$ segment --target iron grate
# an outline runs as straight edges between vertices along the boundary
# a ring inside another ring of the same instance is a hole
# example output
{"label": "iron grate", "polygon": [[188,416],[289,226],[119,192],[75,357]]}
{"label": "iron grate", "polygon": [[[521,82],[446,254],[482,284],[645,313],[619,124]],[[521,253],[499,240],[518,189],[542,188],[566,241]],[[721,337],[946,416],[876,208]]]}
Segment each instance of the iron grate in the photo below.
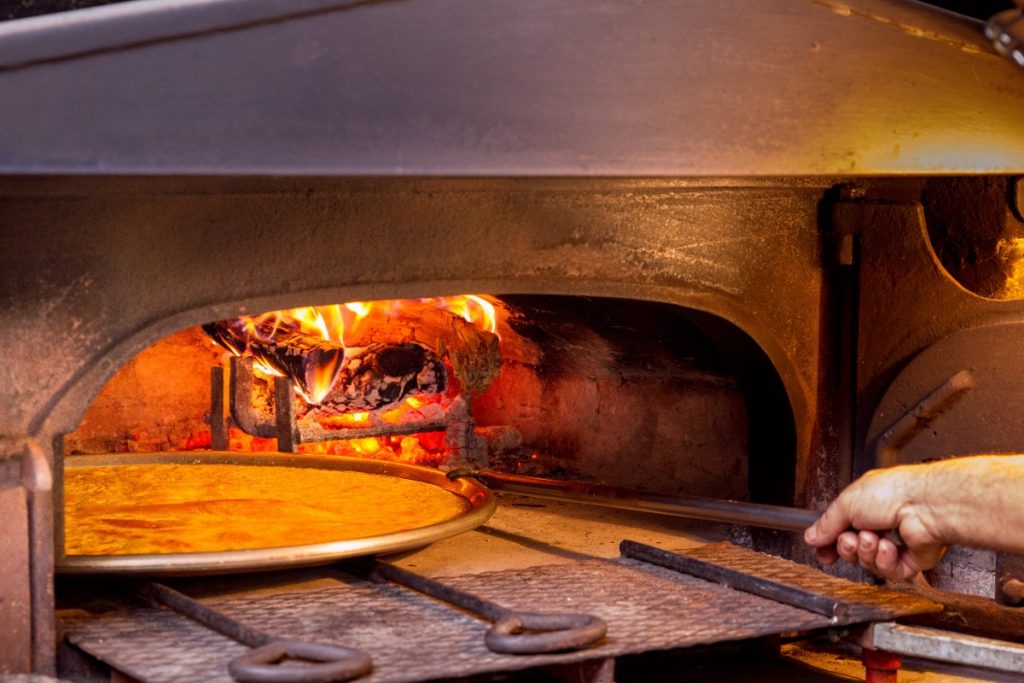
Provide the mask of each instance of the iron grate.
{"label": "iron grate", "polygon": [[[597,648],[566,654],[523,656],[493,654],[482,644],[487,623],[431,599],[394,586],[351,579],[334,586],[312,590],[203,600],[207,604],[246,624],[283,637],[341,644],[365,650],[373,657],[374,672],[363,680],[374,683],[418,681],[509,671],[759,637],[789,631],[813,630],[830,626],[829,618],[631,559],[595,560],[445,578],[445,582],[511,608],[527,611],[580,611],[594,614],[609,622],[608,636]],[[134,678],[152,682],[230,681],[225,664],[245,648],[175,613],[159,609],[136,607],[66,622],[67,640]],[[876,620],[935,610],[934,604],[918,598],[829,576],[810,568],[727,544],[716,544],[687,552],[705,559],[841,597],[852,605],[849,621]]]}

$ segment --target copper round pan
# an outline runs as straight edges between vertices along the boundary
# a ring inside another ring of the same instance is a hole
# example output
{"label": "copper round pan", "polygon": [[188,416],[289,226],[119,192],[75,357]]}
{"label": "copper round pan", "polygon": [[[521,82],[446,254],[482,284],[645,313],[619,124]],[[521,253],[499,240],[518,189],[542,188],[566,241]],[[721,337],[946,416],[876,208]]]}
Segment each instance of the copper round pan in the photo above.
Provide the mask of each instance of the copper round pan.
{"label": "copper round pan", "polygon": [[454,519],[417,528],[375,536],[306,545],[207,552],[123,555],[83,555],[63,556],[56,563],[56,572],[64,574],[95,574],[194,575],[253,571],[265,569],[323,564],[340,559],[395,552],[414,548],[470,530],[486,522],[493,513],[496,505],[495,498],[486,487],[470,478],[448,479],[443,472],[429,468],[398,463],[347,457],[273,453],[192,452],[105,455],[101,456],[74,456],[65,460],[65,468],[97,466],[160,464],[192,464],[199,466],[210,464],[281,466],[352,471],[404,478],[435,485],[465,498],[469,504],[468,510]]}

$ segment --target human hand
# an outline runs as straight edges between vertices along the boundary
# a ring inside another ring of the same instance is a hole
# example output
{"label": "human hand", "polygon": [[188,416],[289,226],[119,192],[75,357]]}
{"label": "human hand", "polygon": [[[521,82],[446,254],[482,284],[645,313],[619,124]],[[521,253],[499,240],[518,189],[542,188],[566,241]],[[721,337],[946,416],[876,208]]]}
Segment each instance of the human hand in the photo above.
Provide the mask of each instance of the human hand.
{"label": "human hand", "polygon": [[[814,524],[805,531],[805,541],[816,548],[816,558],[824,564],[833,565],[839,558],[862,567],[870,573],[890,579],[908,579],[920,572],[934,567],[944,554],[946,545],[931,508],[920,501],[920,493],[926,486],[926,474],[915,466],[874,470],[847,487]],[[905,545],[899,548],[892,540],[879,536],[881,531],[897,529]]]}

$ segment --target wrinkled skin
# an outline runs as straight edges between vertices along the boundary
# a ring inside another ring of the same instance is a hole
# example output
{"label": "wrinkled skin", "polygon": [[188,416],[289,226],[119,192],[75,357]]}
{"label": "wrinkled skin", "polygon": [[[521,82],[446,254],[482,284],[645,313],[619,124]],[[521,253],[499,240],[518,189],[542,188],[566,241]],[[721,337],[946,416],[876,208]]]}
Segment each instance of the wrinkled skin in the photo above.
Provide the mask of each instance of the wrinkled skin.
{"label": "wrinkled skin", "polygon": [[[964,457],[927,464],[896,467],[871,471],[845,489],[814,524],[805,531],[805,541],[816,549],[817,560],[830,565],[841,559],[860,566],[873,574],[889,579],[909,579],[920,572],[934,567],[951,543],[1019,553],[1024,551],[1024,455]],[[888,530],[897,530],[905,545],[901,547],[881,534]]]}

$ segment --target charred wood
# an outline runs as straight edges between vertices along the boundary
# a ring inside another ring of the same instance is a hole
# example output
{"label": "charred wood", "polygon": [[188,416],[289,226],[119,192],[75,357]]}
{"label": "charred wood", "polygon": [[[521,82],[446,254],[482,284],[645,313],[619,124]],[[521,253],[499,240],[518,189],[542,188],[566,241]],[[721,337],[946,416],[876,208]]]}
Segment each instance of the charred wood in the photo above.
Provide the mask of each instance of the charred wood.
{"label": "charred wood", "polygon": [[444,362],[435,354],[421,345],[409,343],[395,345],[375,344],[345,359],[333,389],[319,405],[306,406],[298,416],[328,417],[352,412],[377,410],[396,405],[407,396],[442,393],[447,387],[447,372]]}
{"label": "charred wood", "polygon": [[345,351],[341,345],[268,322],[261,323],[251,335],[237,328],[233,321],[221,321],[203,326],[204,331],[216,341],[238,355],[247,352],[280,373],[296,382],[304,396],[313,401],[319,400],[318,392],[324,391],[329,387],[340,370]]}
{"label": "charred wood", "polygon": [[293,443],[305,443],[347,439],[357,439],[408,435],[434,431],[443,431],[449,428],[449,413],[401,423],[377,423],[364,427],[325,428],[314,420],[295,420],[294,416],[299,407],[291,389],[286,390],[292,398],[290,416],[282,418],[281,403],[277,400],[281,393],[281,387],[290,384],[282,378],[275,378],[273,392],[268,392],[268,383],[263,380],[257,381],[252,372],[252,359],[248,357],[232,357],[231,362],[230,385],[230,410],[233,423],[246,434],[264,438],[281,438],[281,431],[285,424],[294,424],[295,428],[291,435]]}
{"label": "charred wood", "polygon": [[452,371],[465,390],[472,394],[478,394],[486,390],[500,373],[502,360],[498,337],[447,311],[439,309],[425,309],[416,312],[415,317],[387,314],[380,310],[375,310],[359,325],[346,333],[346,343],[355,346],[369,346],[373,344],[396,344],[415,343],[435,351],[438,356],[448,360]]}
{"label": "charred wood", "polygon": [[[294,326],[278,323],[274,317],[258,321],[227,320],[203,325],[203,330],[217,343],[238,355],[251,355],[282,374],[293,379],[311,403],[325,403],[329,414],[374,409],[395,403],[412,390],[388,398],[395,389],[386,389],[380,398],[361,405],[349,404],[341,395],[353,396],[346,386],[354,381],[363,382],[365,378],[356,378],[355,366],[350,366],[351,359],[374,360],[361,358],[367,353],[379,353],[382,347],[401,347],[396,351],[390,351],[376,363],[377,368],[392,376],[406,376],[403,366],[418,360],[408,344],[422,347],[433,358],[445,358],[463,390],[475,395],[489,387],[501,371],[501,356],[497,336],[447,311],[427,308],[409,317],[380,310],[373,310],[367,318],[345,332],[345,340],[351,354],[346,358],[344,346],[296,330]],[[312,395],[312,386],[325,387],[336,378],[341,391],[336,390],[328,397]],[[448,385],[446,372],[439,391]],[[352,348],[365,348],[361,352],[351,355]],[[354,371],[345,377],[345,368],[350,368]],[[438,365],[432,359],[424,365]]]}

